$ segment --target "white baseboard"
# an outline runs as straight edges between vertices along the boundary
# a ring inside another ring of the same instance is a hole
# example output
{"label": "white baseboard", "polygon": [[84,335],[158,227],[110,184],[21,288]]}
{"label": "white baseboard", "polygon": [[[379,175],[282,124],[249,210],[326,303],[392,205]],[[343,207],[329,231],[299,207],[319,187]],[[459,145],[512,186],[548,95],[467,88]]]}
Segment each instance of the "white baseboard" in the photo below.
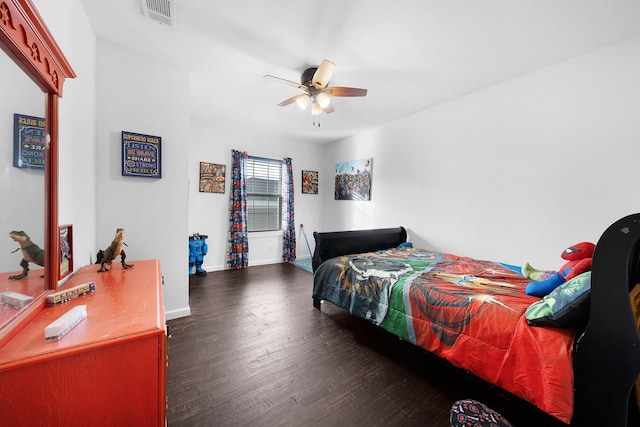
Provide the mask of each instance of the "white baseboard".
{"label": "white baseboard", "polygon": [[[257,266],[274,264],[283,263],[282,259],[272,259],[268,260],[264,260],[251,262],[248,267]],[[203,266],[204,270],[208,272],[220,271],[228,269],[226,265],[207,266]],[[301,259],[307,258],[311,258],[307,256],[308,257],[297,257]]]}
{"label": "white baseboard", "polygon": [[165,311],[165,316],[166,320],[171,320],[183,317],[187,317],[191,315],[191,311],[189,306],[186,307],[169,311]]}

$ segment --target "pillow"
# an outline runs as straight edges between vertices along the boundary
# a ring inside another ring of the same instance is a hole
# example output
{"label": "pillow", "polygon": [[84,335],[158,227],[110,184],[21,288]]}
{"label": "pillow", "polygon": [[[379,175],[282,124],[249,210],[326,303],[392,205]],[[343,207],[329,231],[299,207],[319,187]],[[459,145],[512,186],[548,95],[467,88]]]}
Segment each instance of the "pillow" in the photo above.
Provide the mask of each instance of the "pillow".
{"label": "pillow", "polygon": [[589,310],[589,301],[591,282],[591,271],[588,271],[560,285],[547,295],[543,299],[532,304],[526,311],[525,316],[529,325],[538,326],[548,326],[564,328],[579,328],[585,325],[588,318]]}

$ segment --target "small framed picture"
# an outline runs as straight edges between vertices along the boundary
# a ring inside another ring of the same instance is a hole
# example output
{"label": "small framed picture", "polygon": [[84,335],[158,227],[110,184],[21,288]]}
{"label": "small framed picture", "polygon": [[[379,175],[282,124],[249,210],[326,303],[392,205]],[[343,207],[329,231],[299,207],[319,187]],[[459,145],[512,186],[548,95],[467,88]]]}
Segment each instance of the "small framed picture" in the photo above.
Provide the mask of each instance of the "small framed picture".
{"label": "small framed picture", "polygon": [[225,193],[226,165],[203,162],[200,162],[199,192],[212,193]]}
{"label": "small framed picture", "polygon": [[72,225],[68,224],[69,225],[63,225],[59,227],[59,239],[60,251],[58,275],[58,281],[70,274],[73,270],[73,240]]}
{"label": "small framed picture", "polygon": [[302,194],[318,194],[318,171],[308,171],[302,170]]}

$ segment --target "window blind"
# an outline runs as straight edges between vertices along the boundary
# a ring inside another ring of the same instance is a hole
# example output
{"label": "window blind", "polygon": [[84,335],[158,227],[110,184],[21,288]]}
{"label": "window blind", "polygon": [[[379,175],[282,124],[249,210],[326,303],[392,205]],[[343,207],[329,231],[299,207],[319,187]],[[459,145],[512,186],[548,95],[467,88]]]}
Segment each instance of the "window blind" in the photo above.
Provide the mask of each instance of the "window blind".
{"label": "window blind", "polygon": [[247,199],[248,231],[262,231],[281,230],[283,183],[283,162],[279,160],[268,159],[248,156],[245,164]]}

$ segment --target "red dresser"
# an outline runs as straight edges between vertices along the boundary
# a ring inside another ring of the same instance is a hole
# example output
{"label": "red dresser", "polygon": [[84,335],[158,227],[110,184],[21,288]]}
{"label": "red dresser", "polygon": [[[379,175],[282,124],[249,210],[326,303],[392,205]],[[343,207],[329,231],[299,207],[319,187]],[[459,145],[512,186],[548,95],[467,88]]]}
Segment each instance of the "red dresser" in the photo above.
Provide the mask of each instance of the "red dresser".
{"label": "red dresser", "polygon": [[[88,282],[96,282],[95,292],[52,307],[46,307],[31,320],[19,333],[0,348],[0,426],[48,425],[65,426],[165,426],[166,396],[166,333],[162,291],[162,276],[158,260],[132,261],[135,267],[124,270],[118,261],[113,264],[108,272],[96,273],[100,265],[89,265],[77,272],[62,289]],[[76,305],[87,305],[87,317],[58,341],[45,341],[44,328]]]}

